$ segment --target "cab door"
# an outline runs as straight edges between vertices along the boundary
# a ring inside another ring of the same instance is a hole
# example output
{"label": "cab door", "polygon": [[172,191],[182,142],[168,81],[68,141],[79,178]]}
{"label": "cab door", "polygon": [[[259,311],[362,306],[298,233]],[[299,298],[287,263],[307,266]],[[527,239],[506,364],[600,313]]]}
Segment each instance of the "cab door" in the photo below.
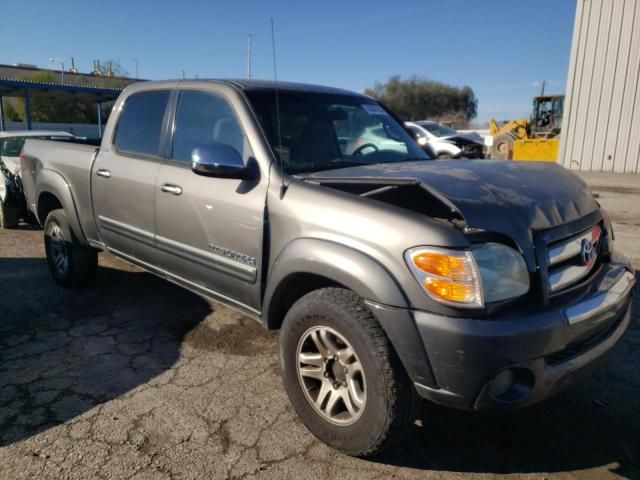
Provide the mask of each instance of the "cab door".
{"label": "cab door", "polygon": [[[163,267],[169,272],[195,287],[205,290],[221,300],[258,310],[260,305],[260,270],[262,266],[263,227],[268,176],[260,172],[249,142],[232,104],[227,98],[213,89],[200,90],[182,89],[177,92],[174,118],[172,124],[173,135],[167,159],[160,169],[156,185],[156,246],[163,254]],[[219,142],[231,146],[241,154],[248,173],[243,179],[201,176],[191,170],[191,155],[195,146]]]}
{"label": "cab door", "polygon": [[112,142],[103,142],[107,147],[101,149],[91,173],[93,207],[101,241],[110,249],[136,260],[152,264],[156,258],[155,241],[155,199],[156,181],[162,162],[166,137],[165,133],[169,118],[168,107],[172,89],[166,88],[147,90],[130,94],[119,107],[119,115]]}

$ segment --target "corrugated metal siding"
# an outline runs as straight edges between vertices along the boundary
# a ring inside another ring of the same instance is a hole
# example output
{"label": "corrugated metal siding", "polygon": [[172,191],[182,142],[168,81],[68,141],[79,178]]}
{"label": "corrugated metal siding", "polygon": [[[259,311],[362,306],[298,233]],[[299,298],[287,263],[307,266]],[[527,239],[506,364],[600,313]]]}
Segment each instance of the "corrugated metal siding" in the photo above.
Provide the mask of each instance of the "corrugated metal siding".
{"label": "corrugated metal siding", "polygon": [[559,156],[558,161],[568,168],[593,171],[640,172],[640,6],[638,0],[578,0],[574,29]]}

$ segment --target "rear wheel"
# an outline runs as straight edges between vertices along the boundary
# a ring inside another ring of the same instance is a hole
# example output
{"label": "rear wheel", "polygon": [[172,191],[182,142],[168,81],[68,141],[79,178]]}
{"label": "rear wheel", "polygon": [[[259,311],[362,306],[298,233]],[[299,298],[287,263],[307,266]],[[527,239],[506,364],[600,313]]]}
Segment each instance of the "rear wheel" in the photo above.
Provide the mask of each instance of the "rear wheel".
{"label": "rear wheel", "polygon": [[285,389],[295,410],[309,430],[322,441],[346,454],[363,457],[375,455],[402,439],[414,422],[419,401],[416,391],[385,334],[360,297],[347,289],[327,288],[309,293],[296,302],[286,315],[281,332],[281,359]]}
{"label": "rear wheel", "polygon": [[0,200],[0,227],[5,229],[16,228],[19,222],[19,217],[18,208],[14,206],[8,205],[4,202]]}
{"label": "rear wheel", "polygon": [[438,155],[438,159],[451,159],[454,157],[451,154],[447,153],[441,153],[439,154]]}
{"label": "rear wheel", "polygon": [[83,245],[79,242],[72,230],[66,214],[62,209],[51,211],[45,220],[44,231],[45,248],[48,265],[53,279],[60,285],[66,288],[76,288],[84,285],[94,276],[97,266],[97,251],[89,246]]}

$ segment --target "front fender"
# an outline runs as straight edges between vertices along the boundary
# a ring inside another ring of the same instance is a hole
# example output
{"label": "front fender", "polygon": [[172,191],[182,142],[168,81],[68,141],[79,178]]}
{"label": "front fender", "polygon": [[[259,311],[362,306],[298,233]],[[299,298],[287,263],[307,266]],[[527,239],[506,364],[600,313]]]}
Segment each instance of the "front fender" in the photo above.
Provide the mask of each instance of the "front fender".
{"label": "front fender", "polygon": [[291,275],[309,273],[321,276],[338,283],[355,292],[364,299],[389,338],[412,380],[428,386],[434,386],[435,382],[429,362],[412,317],[408,302],[402,290],[392,275],[382,265],[368,255],[337,243],[318,239],[299,239],[291,242],[283,249],[274,264],[268,278],[263,311],[263,322],[268,328],[279,320],[269,318],[273,299],[279,286]]}
{"label": "front fender", "polygon": [[52,170],[43,169],[38,172],[38,176],[36,184],[36,215],[40,224],[44,225],[45,218],[40,218],[39,202],[42,194],[47,193],[54,195],[62,205],[69,219],[73,232],[80,241],[86,243],[86,238],[79,219],[75,201],[68,184],[62,175]]}
{"label": "front fender", "polygon": [[444,153],[448,154],[454,157],[460,155],[463,150],[456,145],[450,142],[438,141],[434,141],[429,143],[438,155]]}
{"label": "front fender", "polygon": [[[340,284],[352,290],[364,299],[385,305],[397,307],[407,307],[408,303],[400,287],[390,273],[379,263],[369,256],[346,246],[326,240],[303,238],[288,243],[279,254],[269,274],[265,292],[263,313],[268,315],[273,297],[278,287],[285,279],[291,275],[306,273],[318,275]],[[265,323],[269,325],[269,318],[264,318]]]}

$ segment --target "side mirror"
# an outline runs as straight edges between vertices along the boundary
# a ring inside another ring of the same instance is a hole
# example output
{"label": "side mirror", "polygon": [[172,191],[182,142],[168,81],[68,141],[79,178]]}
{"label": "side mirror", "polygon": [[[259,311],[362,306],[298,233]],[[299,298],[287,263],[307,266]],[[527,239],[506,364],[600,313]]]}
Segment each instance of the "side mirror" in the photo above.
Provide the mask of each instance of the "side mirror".
{"label": "side mirror", "polygon": [[193,149],[191,157],[192,161],[192,171],[197,174],[205,176],[217,177],[238,178],[242,177],[245,170],[243,160],[239,152],[234,148],[228,145],[220,143],[199,144]]}

